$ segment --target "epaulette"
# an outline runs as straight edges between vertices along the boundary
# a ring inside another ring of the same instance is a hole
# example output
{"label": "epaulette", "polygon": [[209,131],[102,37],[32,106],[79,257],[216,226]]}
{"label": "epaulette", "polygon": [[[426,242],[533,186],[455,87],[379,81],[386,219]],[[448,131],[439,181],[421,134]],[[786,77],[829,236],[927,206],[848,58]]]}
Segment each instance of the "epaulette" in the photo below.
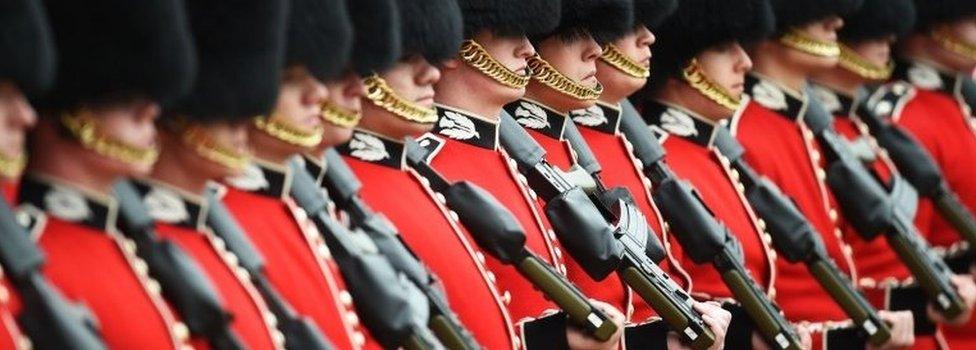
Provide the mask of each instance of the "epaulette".
{"label": "epaulette", "polygon": [[432,133],[427,133],[416,139],[417,144],[424,150],[423,158],[425,163],[430,164],[446,143],[446,140],[437,136]]}
{"label": "epaulette", "polygon": [[899,118],[904,107],[916,94],[915,88],[910,84],[906,82],[898,81],[878,87],[874,92],[872,92],[866,102],[866,107],[880,117],[888,118],[895,121]]}

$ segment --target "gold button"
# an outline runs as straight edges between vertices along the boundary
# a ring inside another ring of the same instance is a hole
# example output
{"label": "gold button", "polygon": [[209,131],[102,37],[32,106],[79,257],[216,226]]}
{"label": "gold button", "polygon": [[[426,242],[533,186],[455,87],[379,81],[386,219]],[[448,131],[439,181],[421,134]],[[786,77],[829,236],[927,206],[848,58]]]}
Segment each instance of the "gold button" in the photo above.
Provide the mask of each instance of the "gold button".
{"label": "gold button", "polygon": [[485,264],[486,260],[484,255],[483,253],[479,251],[480,252],[475,252],[475,256],[477,261],[481,264]]}
{"label": "gold button", "polygon": [[339,292],[339,297],[340,301],[344,306],[348,307],[352,305],[352,298],[351,294],[347,291],[344,290]]}
{"label": "gold button", "polygon": [[512,297],[510,292],[506,290],[502,294],[502,300],[505,305],[509,305],[511,303]]}
{"label": "gold button", "polygon": [[821,154],[820,152],[816,150],[812,150],[811,153],[811,157],[814,162],[819,162],[821,158]]}
{"label": "gold button", "polygon": [[229,265],[233,266],[237,266],[239,263],[239,258],[234,253],[230,252],[226,252],[224,255],[224,258]]}
{"label": "gold button", "polygon": [[211,241],[213,245],[215,250],[221,253],[222,253],[227,250],[226,249],[226,243],[222,238],[218,237],[213,237]]}
{"label": "gold button", "polygon": [[444,195],[438,192],[434,196],[436,201],[440,204],[446,204],[446,199]]}
{"label": "gold button", "polygon": [[558,248],[554,248],[555,257],[561,260],[563,256],[562,250]]}
{"label": "gold button", "polygon": [[140,258],[134,258],[133,261],[133,267],[136,273],[140,276],[146,276],[148,273],[148,266],[146,262]]}
{"label": "gold button", "polygon": [[151,278],[149,278],[146,283],[146,287],[149,292],[153,295],[157,295],[157,296],[161,294],[161,287],[160,283],[156,280]]}
{"label": "gold button", "polygon": [[730,173],[732,177],[735,181],[739,181],[740,179],[740,175],[739,171],[735,169],[731,169]]}
{"label": "gold button", "polygon": [[459,221],[459,217],[458,215],[455,211],[451,210],[450,209],[449,214],[450,219],[456,222]]}
{"label": "gold button", "polygon": [[284,348],[286,344],[286,340],[285,336],[281,331],[276,329],[272,333],[272,337],[273,341],[278,348]]}
{"label": "gold button", "polygon": [[554,241],[558,239],[557,238],[555,231],[551,229],[550,228],[547,232],[549,239]]}
{"label": "gold button", "polygon": [[834,209],[830,209],[828,213],[830,220],[834,222],[837,222],[838,218],[838,214],[836,210]]}
{"label": "gold button", "polygon": [[278,320],[274,313],[268,311],[263,313],[264,320],[271,328],[277,327],[278,323]]}
{"label": "gold button", "polygon": [[361,332],[358,332],[358,331],[353,334],[352,339],[355,344],[359,347],[363,346],[365,343],[365,335]]}
{"label": "gold button", "polygon": [[358,315],[354,312],[347,312],[345,315],[346,322],[351,325],[354,326],[358,326],[359,324],[359,319]]}
{"label": "gold button", "polygon": [[486,272],[486,276],[490,283],[495,283],[496,279],[494,273],[489,271],[490,272]]}
{"label": "gold button", "polygon": [[18,337],[17,342],[17,348],[19,349],[28,350],[33,349],[33,344],[31,340],[27,337],[22,335]]}
{"label": "gold button", "polygon": [[316,245],[316,252],[322,257],[329,258],[331,257],[331,253],[329,249],[326,244],[322,243],[320,243]]}
{"label": "gold button", "polygon": [[136,254],[137,250],[137,246],[135,242],[133,240],[129,239],[124,239],[122,242],[123,250],[127,253],[132,254]]}
{"label": "gold button", "polygon": [[523,184],[528,184],[527,178],[522,174],[519,174],[516,176],[519,182]]}
{"label": "gold button", "polygon": [[250,280],[250,274],[247,269],[241,266],[237,266],[233,268],[237,276],[241,279],[246,280]]}
{"label": "gold button", "polygon": [[429,180],[423,177],[419,177],[419,182],[425,187],[429,187],[430,185],[430,184]]}
{"label": "gold button", "polygon": [[537,194],[534,190],[530,189],[528,191],[529,195],[532,200],[537,200],[538,198]]}
{"label": "gold button", "polygon": [[174,335],[180,342],[184,342],[188,340],[190,333],[188,328],[183,322],[178,321],[173,324],[171,330]]}
{"label": "gold button", "polygon": [[759,218],[758,220],[757,218],[757,225],[761,231],[766,231],[767,225],[765,221],[763,219]]}
{"label": "gold button", "polygon": [[817,168],[815,171],[818,180],[823,181],[826,179],[826,175],[824,170],[820,168]]}

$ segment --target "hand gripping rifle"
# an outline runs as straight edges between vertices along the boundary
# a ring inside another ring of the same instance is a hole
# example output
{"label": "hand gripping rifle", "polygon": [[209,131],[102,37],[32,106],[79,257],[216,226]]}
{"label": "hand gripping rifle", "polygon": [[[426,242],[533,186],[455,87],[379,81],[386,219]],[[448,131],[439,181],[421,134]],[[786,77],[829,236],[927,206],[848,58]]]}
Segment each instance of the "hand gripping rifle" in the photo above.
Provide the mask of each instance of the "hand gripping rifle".
{"label": "hand gripping rifle", "polygon": [[745,187],[745,195],[751,206],[766,224],[766,230],[771,235],[773,244],[779,254],[792,263],[802,262],[810,273],[841,307],[852,321],[867,337],[868,342],[877,346],[886,343],[891,337],[889,325],[881,321],[876,309],[859,293],[855,290],[849,278],[842,274],[834,261],[828,256],[819,233],[802,214],[793,202],[784,195],[774,183],[758,174],[741,156],[746,152],[726,128],[722,127],[714,138],[714,146],[729,160],[731,168],[739,174],[740,180]]}
{"label": "hand gripping rifle", "polygon": [[264,259],[244,232],[232,215],[215,194],[208,193],[207,198],[208,210],[206,220],[207,226],[219,237],[225,242],[227,250],[235,254],[238,258],[240,266],[246,271],[250,280],[266,302],[270,311],[277,318],[277,326],[284,336],[286,348],[290,350],[331,350],[335,348],[321,332],[310,318],[296,313],[288,301],[284,299],[268,279],[265,274],[265,264]]}
{"label": "hand gripping rifle", "polygon": [[[962,203],[957,193],[950,188],[939,167],[925,149],[915,138],[893,123],[883,120],[882,116],[874,112],[873,104],[876,100],[872,99],[858,106],[858,115],[867,126],[879,145],[885,149],[901,175],[905,179],[918,191],[920,195],[931,200],[941,217],[945,219],[960,235],[968,243],[971,251],[976,245],[976,218],[970,210]],[[968,274],[969,265],[973,262],[971,260],[966,262],[965,270]]]}
{"label": "hand gripping rifle", "polygon": [[293,160],[289,165],[292,173],[292,182],[289,192],[291,197],[307,214],[316,227],[329,248],[356,303],[356,308],[367,326],[384,348],[402,347],[409,350],[440,349],[445,348],[426,327],[430,308],[424,295],[408,281],[402,281],[394,269],[379,252],[369,237],[361,232],[350,231],[332,218],[327,211],[328,202],[323,190],[302,165]]}
{"label": "hand gripping rifle", "polygon": [[[623,188],[607,190],[597,176],[601,167],[573,125],[567,124],[585,148],[581,148],[583,168],[579,168],[568,178],[544,159],[545,151],[508,115],[503,113],[500,123],[500,141],[530,182],[529,186],[541,195],[546,204],[546,213],[561,242],[592,278],[599,281],[604,279],[615,270],[626,284],[645,300],[681,338],[695,349],[705,349],[714,344],[716,338],[697,311],[693,309],[693,299],[656,264],[665,258],[664,249],[651,231],[644,216],[636,206],[630,192]],[[570,179],[586,184],[590,197]]]}
{"label": "hand gripping rifle", "polygon": [[16,218],[12,210],[4,200],[0,200],[0,243],[0,263],[21,299],[23,306],[17,320],[36,349],[106,349],[89,311],[80,305],[72,305],[43,275],[41,270],[45,257],[38,247],[32,242],[29,234]]}
{"label": "hand gripping rifle", "polygon": [[445,196],[448,207],[458,213],[459,219],[469,232],[479,246],[504,264],[511,265],[524,277],[565,312],[573,323],[598,340],[605,341],[618,331],[618,327],[606,313],[592,304],[577,288],[540,258],[525,247],[526,236],[523,229],[513,214],[485,190],[469,182],[451,183],[426,163],[424,150],[411,140],[407,145],[407,163],[430,182],[431,189]]}
{"label": "hand gripping rifle", "polygon": [[461,322],[450,306],[437,277],[428,267],[424,265],[400,238],[400,234],[394,226],[380,214],[373,211],[358,195],[362,185],[342,158],[333,148],[326,152],[325,161],[327,165],[323,181],[330,197],[339,208],[349,215],[352,226],[370,237],[381,254],[385,256],[394,269],[413,283],[426,296],[430,309],[429,327],[445,347],[454,350],[477,350],[482,348]]}
{"label": "hand gripping rifle", "polygon": [[898,208],[885,189],[853,153],[843,139],[832,127],[832,117],[816,100],[810,100],[803,119],[823,149],[827,163],[827,183],[835,196],[845,217],[861,236],[869,241],[884,233],[889,244],[909,269],[930,300],[934,303],[938,311],[950,319],[963,313],[966,307],[950,281],[951,272],[944,262],[933,254],[910,218]]}
{"label": "hand gripping rifle", "polygon": [[620,129],[633,147],[633,153],[643,166],[643,172],[655,187],[653,197],[670,229],[691,259],[698,264],[710,263],[719,273],[736,300],[740,303],[755,325],[759,334],[771,345],[780,350],[801,350],[801,342],[792,325],[785,319],[780,310],[765,294],[747,272],[741,261],[741,246],[724,225],[718,222],[699,196],[687,182],[678,179],[663,160],[665,154],[663,149],[651,135],[646,125],[629,102],[624,101],[622,105],[621,124]]}
{"label": "hand gripping rifle", "polygon": [[244,349],[245,346],[230,326],[232,315],[225,310],[215,288],[197,264],[178,246],[169,241],[158,238],[155,231],[155,222],[149,215],[142,203],[141,197],[133,184],[126,181],[120,181],[114,187],[116,197],[119,203],[120,231],[135,242],[137,255],[147,262],[150,275],[159,281],[163,294],[189,329],[191,334],[206,338],[211,346],[216,349]]}

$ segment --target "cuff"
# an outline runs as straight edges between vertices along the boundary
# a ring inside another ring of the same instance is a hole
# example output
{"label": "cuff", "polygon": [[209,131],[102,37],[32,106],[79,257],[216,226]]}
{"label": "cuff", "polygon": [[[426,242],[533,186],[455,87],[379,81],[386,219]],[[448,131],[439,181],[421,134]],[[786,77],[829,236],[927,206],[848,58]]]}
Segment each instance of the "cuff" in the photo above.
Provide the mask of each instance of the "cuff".
{"label": "cuff", "polygon": [[726,334],[725,343],[725,348],[730,349],[752,349],[752,335],[755,331],[755,325],[750,317],[740,305],[731,303],[724,303],[721,307],[731,313],[732,317]]}
{"label": "cuff", "polygon": [[914,320],[914,333],[917,335],[933,335],[936,331],[936,324],[929,319],[927,313],[928,299],[921,287],[914,283],[913,285],[901,287],[895,287],[890,290],[888,309],[895,311],[907,310],[912,312]]}
{"label": "cuff", "polygon": [[866,345],[866,340],[864,337],[862,332],[856,327],[844,327],[846,328],[828,329],[823,336],[824,341],[823,346],[823,350],[850,349],[864,349]]}
{"label": "cuff", "polygon": [[563,311],[550,315],[521,323],[523,342],[525,349],[541,349],[568,350],[569,346],[566,334],[567,320],[567,316]]}
{"label": "cuff", "polygon": [[670,328],[661,320],[658,320],[645,323],[625,327],[624,340],[627,349],[663,350],[667,350],[667,334]]}

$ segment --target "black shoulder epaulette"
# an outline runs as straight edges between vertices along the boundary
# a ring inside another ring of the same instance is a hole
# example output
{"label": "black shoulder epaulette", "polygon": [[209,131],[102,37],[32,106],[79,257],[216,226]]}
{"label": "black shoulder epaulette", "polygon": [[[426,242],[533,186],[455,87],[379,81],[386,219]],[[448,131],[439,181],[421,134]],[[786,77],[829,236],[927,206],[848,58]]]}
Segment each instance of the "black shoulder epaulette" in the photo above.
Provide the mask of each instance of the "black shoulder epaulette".
{"label": "black shoulder epaulette", "polygon": [[879,87],[871,94],[866,102],[866,106],[870,111],[874,112],[877,116],[896,120],[899,118],[903,108],[915,95],[915,88],[909,83],[899,81]]}
{"label": "black shoulder epaulette", "polygon": [[427,133],[416,139],[417,144],[424,150],[423,158],[425,162],[429,164],[436,156],[446,143],[444,139],[437,136],[431,133]]}

